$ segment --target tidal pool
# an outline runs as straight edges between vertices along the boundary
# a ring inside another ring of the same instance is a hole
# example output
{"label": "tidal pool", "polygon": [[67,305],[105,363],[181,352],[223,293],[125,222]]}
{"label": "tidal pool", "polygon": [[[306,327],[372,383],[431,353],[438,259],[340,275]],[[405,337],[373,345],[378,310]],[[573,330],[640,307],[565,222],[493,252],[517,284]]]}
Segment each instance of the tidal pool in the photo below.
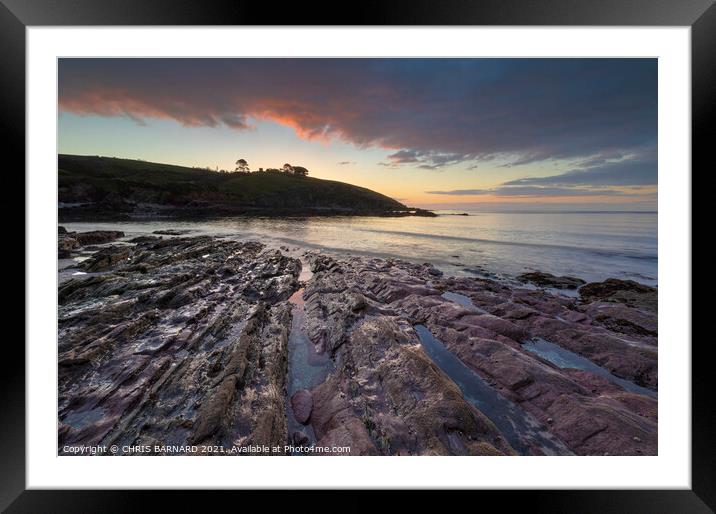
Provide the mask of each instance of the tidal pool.
{"label": "tidal pool", "polygon": [[442,371],[458,385],[465,399],[491,420],[513,448],[521,455],[530,455],[537,454],[536,449],[547,455],[571,455],[572,453],[559,439],[552,434],[534,417],[501,395],[481,378],[477,373],[468,367],[457,357],[453,354],[423,325],[415,325],[415,329],[425,352],[438,366]]}
{"label": "tidal pool", "polygon": [[638,385],[628,380],[616,376],[606,369],[599,366],[588,359],[541,338],[535,338],[531,340],[523,343],[523,348],[537,355],[563,369],[572,368],[591,372],[620,386],[627,391],[648,396],[655,399],[659,396],[656,391]]}
{"label": "tidal pool", "polygon": [[303,295],[304,289],[300,288],[288,299],[292,306],[292,324],[288,344],[288,369],[286,411],[288,422],[289,436],[292,444],[294,432],[303,432],[309,439],[309,445],[315,445],[316,441],[315,433],[310,425],[302,425],[295,419],[290,402],[292,395],[303,388],[309,390],[324,382],[327,377],[333,369],[333,363],[328,353],[318,353],[314,345],[310,340],[304,330],[305,315]]}

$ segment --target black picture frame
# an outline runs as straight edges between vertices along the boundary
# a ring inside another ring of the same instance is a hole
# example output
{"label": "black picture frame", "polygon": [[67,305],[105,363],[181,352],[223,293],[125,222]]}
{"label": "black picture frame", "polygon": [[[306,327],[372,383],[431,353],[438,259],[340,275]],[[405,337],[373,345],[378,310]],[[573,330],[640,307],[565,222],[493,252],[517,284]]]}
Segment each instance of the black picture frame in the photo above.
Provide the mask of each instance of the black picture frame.
{"label": "black picture frame", "polygon": [[[24,191],[25,147],[25,30],[28,26],[97,25],[454,25],[691,26],[692,120],[692,168],[707,165],[709,147],[713,144],[709,137],[716,103],[716,7],[713,0],[445,0],[438,2],[423,0],[382,2],[370,1],[352,4],[325,3],[270,4],[266,2],[177,0],[0,0],[0,125],[3,129],[5,162],[14,163],[14,175],[4,177],[6,187]],[[710,387],[711,363],[707,356],[711,340],[694,338],[692,348],[692,490],[549,491],[493,492],[480,493],[505,506],[524,505],[534,511],[567,512],[712,512],[716,507],[716,450],[713,394]],[[16,339],[5,341],[5,366],[0,374],[2,417],[0,425],[0,507],[10,512],[112,512],[146,510],[149,496],[158,497],[166,509],[171,502],[186,510],[195,505],[206,505],[207,492],[87,491],[25,490],[25,352]],[[335,509],[369,507],[370,502],[345,501],[331,507]],[[210,496],[222,501],[234,491]],[[242,504],[252,500],[242,491]],[[5,205],[6,214],[19,212]]]}

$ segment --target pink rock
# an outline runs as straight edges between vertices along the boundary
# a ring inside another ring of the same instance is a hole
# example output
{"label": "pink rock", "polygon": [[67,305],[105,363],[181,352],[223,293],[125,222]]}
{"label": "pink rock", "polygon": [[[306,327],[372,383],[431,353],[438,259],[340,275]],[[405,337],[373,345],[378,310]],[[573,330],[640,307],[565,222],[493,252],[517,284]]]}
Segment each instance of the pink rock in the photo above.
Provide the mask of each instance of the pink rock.
{"label": "pink rock", "polygon": [[594,321],[612,331],[632,336],[656,336],[658,332],[658,319],[656,314],[648,311],[641,310],[619,303],[593,302],[585,310],[586,314],[590,316]]}
{"label": "pink rock", "polygon": [[510,321],[488,314],[470,317],[471,321],[476,325],[491,331],[497,334],[502,335],[516,341],[520,341],[527,337],[526,331]]}
{"label": "pink rock", "polygon": [[313,399],[310,391],[303,389],[296,392],[291,398],[291,404],[294,415],[297,421],[302,424],[306,424],[310,417],[313,406]]}

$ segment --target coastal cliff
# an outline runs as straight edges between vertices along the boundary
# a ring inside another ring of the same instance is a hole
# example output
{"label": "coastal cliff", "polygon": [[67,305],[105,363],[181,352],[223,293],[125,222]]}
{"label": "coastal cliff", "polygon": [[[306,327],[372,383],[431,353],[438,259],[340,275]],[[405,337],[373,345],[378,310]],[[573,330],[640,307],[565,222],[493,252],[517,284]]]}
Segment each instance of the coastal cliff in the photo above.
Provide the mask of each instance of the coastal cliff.
{"label": "coastal cliff", "polygon": [[188,218],[234,216],[318,216],[341,215],[364,216],[435,216],[431,211],[408,207],[393,199],[371,190],[345,183],[272,171],[248,173],[221,173],[205,169],[185,167],[134,160],[92,156],[58,155],[59,219],[64,221],[90,219],[116,220],[159,217]]}

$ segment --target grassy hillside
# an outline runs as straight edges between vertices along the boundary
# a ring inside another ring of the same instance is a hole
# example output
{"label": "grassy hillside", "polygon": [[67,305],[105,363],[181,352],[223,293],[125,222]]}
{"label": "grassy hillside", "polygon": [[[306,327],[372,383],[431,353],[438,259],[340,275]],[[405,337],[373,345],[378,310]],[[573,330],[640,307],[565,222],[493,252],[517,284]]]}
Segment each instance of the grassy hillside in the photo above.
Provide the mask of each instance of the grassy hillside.
{"label": "grassy hillside", "polygon": [[206,170],[132,160],[90,156],[59,155],[58,171],[60,212],[65,214],[100,213],[105,217],[114,214],[166,213],[178,215],[229,215],[233,214],[288,215],[345,214],[354,215],[393,215],[428,214],[424,211],[411,209],[393,199],[368,189],[339,182],[272,172],[245,174],[225,174]]}

